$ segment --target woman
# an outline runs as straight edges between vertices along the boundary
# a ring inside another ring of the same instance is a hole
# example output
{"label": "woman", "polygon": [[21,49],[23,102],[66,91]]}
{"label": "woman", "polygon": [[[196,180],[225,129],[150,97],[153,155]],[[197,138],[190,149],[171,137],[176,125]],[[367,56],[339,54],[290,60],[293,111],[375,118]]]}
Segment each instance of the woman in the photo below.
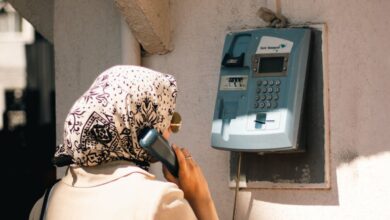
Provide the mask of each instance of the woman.
{"label": "woman", "polygon": [[57,166],[69,165],[66,175],[52,188],[47,201],[47,206],[42,209],[42,197],[34,206],[30,214],[30,219],[39,219],[40,215],[48,220],[75,219],[135,219],[139,220],[156,219],[218,219],[213,201],[210,194],[206,181],[200,169],[187,150],[174,146],[179,165],[179,178],[175,178],[167,170],[163,168],[164,176],[169,182],[158,181],[147,170],[153,159],[148,153],[139,146],[138,140],[141,130],[148,128],[156,128],[167,140],[172,130],[177,131],[177,125],[170,124],[175,108],[177,88],[175,79],[170,75],[157,72],[146,68],[133,66],[115,66],[103,72],[86,92],[75,102],[66,119],[64,126],[64,143],[57,147],[54,160]]}

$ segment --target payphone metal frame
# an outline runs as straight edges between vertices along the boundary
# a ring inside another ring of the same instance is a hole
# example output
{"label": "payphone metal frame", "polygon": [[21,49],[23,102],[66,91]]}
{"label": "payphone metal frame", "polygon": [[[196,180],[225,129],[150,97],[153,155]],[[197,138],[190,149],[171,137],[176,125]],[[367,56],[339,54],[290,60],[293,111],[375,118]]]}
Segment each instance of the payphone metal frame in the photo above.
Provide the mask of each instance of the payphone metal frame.
{"label": "payphone metal frame", "polygon": [[[322,43],[321,47],[322,59],[322,80],[323,86],[322,90],[323,96],[323,109],[324,131],[323,136],[324,142],[322,147],[324,155],[323,156],[324,162],[323,166],[324,174],[324,181],[320,183],[295,183],[288,179],[276,182],[272,182],[259,180],[255,181],[248,181],[245,173],[241,172],[239,177],[238,186],[239,190],[260,189],[316,189],[327,190],[331,188],[330,169],[330,130],[329,95],[329,80],[328,57],[328,28],[326,23],[310,23],[308,24],[301,24],[291,25],[288,27],[307,27],[321,32],[321,39]],[[233,189],[236,188],[236,171],[232,165],[236,159],[238,161],[237,152],[231,152],[230,159],[231,161],[229,170],[230,170],[229,188]],[[265,152],[261,152],[259,156],[263,154],[268,154]]]}

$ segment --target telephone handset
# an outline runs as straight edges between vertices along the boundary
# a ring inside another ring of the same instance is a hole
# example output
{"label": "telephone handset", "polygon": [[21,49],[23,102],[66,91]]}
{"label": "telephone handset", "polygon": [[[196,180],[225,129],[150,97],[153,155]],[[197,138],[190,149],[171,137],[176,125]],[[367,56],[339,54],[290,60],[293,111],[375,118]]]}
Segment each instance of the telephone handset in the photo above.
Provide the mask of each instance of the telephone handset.
{"label": "telephone handset", "polygon": [[173,176],[178,177],[178,171],[179,167],[176,155],[173,149],[170,145],[168,141],[155,129],[150,128],[142,131],[139,137],[139,142],[140,146],[153,156],[156,159],[162,162],[167,168]]}

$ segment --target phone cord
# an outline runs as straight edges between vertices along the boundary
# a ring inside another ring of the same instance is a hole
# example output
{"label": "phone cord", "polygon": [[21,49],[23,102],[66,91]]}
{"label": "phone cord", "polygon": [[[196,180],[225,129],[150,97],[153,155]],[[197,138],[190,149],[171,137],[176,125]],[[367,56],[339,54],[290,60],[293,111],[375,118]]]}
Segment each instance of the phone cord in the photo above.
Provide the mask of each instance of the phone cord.
{"label": "phone cord", "polygon": [[233,213],[232,219],[235,220],[236,211],[237,203],[237,198],[239,189],[240,175],[241,166],[242,152],[239,152],[239,156],[238,160],[237,171],[236,181],[235,192],[234,202]]}

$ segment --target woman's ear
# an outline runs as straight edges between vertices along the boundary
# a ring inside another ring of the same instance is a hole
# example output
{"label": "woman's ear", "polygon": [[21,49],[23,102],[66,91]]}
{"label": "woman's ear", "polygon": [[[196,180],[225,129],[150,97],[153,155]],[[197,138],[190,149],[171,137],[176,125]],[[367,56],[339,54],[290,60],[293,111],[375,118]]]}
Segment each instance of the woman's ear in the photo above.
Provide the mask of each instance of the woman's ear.
{"label": "woman's ear", "polygon": [[162,134],[163,137],[167,140],[168,140],[172,132],[171,127],[170,125],[166,130],[165,128],[165,130]]}

